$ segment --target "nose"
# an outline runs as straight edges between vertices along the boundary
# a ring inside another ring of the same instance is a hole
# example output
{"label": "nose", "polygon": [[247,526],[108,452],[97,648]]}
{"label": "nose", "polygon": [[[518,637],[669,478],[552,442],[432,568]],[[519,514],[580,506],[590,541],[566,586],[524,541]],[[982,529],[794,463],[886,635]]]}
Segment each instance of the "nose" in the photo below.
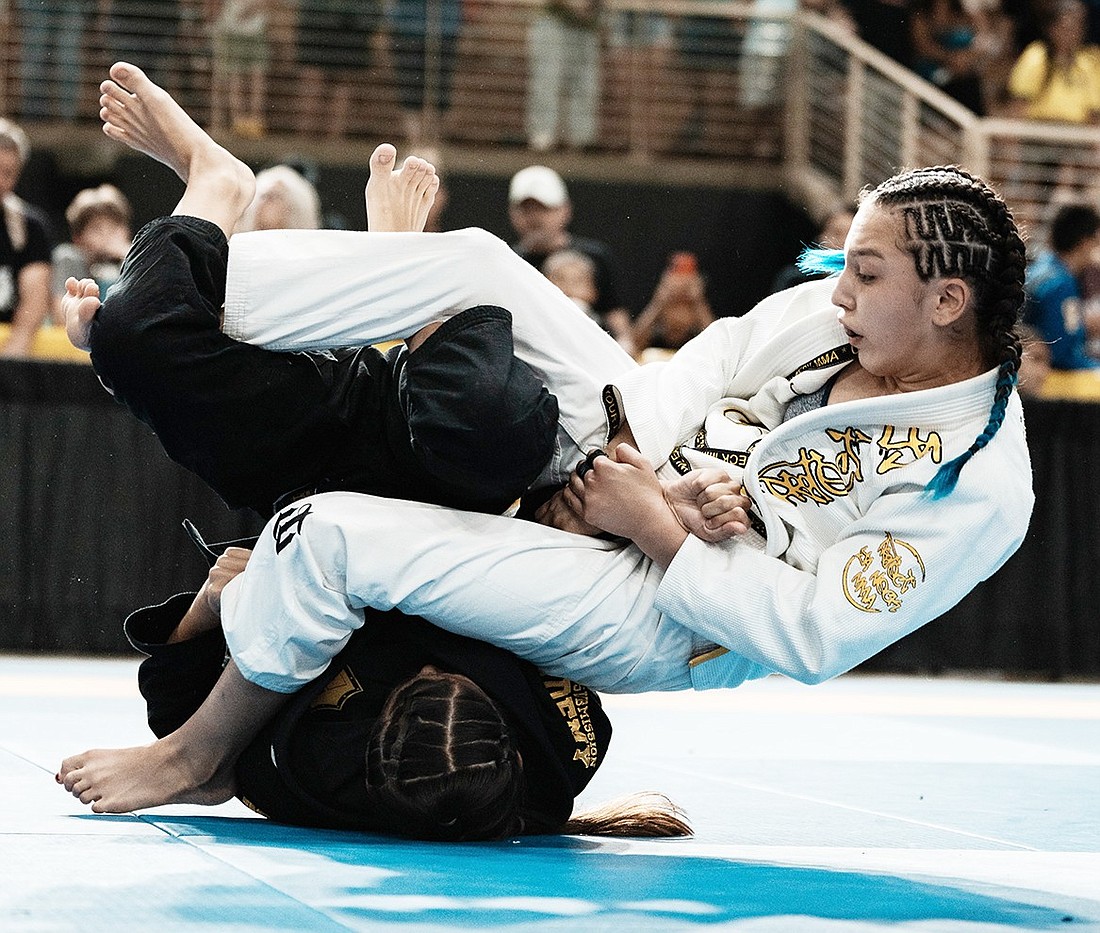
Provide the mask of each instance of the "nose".
{"label": "nose", "polygon": [[845,312],[851,309],[851,305],[850,294],[847,288],[846,273],[842,273],[838,279],[832,294],[831,299],[832,303],[839,308],[838,317],[842,317]]}

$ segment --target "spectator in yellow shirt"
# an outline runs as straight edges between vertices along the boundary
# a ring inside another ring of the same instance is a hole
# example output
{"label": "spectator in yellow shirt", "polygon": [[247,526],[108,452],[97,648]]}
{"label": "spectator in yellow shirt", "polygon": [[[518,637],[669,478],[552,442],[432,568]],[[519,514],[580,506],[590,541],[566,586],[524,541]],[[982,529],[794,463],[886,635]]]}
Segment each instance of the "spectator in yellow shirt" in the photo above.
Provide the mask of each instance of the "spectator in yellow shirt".
{"label": "spectator in yellow shirt", "polygon": [[1086,43],[1087,13],[1085,4],[1079,0],[1057,0],[1047,10],[1042,29],[1042,37],[1026,46],[1013,67],[1009,77],[1010,115],[1029,119],[1057,121],[1082,124],[1095,122],[1100,112],[1100,47]]}

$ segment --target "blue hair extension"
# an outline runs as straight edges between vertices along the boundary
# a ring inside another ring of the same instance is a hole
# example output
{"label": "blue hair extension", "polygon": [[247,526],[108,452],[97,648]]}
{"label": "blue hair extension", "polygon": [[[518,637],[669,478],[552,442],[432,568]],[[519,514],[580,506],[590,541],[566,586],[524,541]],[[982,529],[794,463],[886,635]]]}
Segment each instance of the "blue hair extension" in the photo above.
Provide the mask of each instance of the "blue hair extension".
{"label": "blue hair extension", "polygon": [[979,450],[985,447],[997,432],[1003,422],[1009,398],[1018,378],[1016,361],[1006,361],[1001,364],[993,403],[988,421],[982,432],[965,452],[947,463],[943,464],[925,488],[925,493],[935,500],[943,498],[955,488],[962,468]]}
{"label": "blue hair extension", "polygon": [[807,246],[802,251],[796,261],[797,268],[804,274],[818,274],[831,275],[838,274],[843,271],[845,261],[843,250]]}

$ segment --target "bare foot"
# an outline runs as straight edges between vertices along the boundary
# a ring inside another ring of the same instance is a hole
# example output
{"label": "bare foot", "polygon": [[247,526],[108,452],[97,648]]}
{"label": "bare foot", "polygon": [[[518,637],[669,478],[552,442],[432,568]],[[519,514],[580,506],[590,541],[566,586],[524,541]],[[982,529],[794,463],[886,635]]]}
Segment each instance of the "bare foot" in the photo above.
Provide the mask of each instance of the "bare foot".
{"label": "bare foot", "polygon": [[100,306],[99,289],[98,284],[92,279],[84,279],[78,280],[70,276],[65,283],[66,290],[61,300],[61,307],[64,318],[66,333],[73,346],[81,350],[89,350],[89,339],[92,322]]}
{"label": "bare foot", "polygon": [[[101,83],[100,114],[106,135],[167,165],[188,185],[187,197],[204,196],[197,209],[190,212],[222,224],[222,216],[239,216],[251,201],[255,192],[255,179],[251,169],[214,141],[176,102],[168,92],[151,81],[139,67],[120,61],[110,68],[110,79]],[[214,216],[202,207],[208,200]]]}
{"label": "bare foot", "polygon": [[231,768],[225,768],[210,777],[202,775],[200,765],[190,756],[179,754],[169,737],[145,746],[121,749],[104,749],[90,750],[66,759],[54,779],[95,813],[118,813],[175,803],[214,805],[230,799],[236,793]]}
{"label": "bare foot", "polygon": [[400,169],[395,170],[396,150],[391,144],[383,143],[377,147],[370,159],[370,176],[365,190],[368,230],[374,232],[419,232],[423,231],[440,183],[433,164],[414,156],[406,158]]}

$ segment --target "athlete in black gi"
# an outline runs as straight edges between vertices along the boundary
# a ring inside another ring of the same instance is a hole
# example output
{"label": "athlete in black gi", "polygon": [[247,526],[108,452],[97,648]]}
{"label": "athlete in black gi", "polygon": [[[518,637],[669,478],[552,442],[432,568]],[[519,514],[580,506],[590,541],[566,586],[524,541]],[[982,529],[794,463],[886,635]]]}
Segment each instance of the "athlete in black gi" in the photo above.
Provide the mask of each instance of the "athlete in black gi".
{"label": "athlete in black gi", "polygon": [[[170,456],[205,479],[232,507],[248,506],[266,517],[300,494],[329,489],[357,490],[499,512],[521,495],[550,457],[555,443],[557,402],[512,351],[509,313],[496,307],[471,309],[385,355],[366,348],[332,356],[274,353],[236,342],[219,332],[230,234],[255,185],[251,171],[210,139],[165,92],[132,65],[116,64],[100,98],[106,133],[172,167],[188,185],[174,215],[150,223],[138,235],[109,297],[100,306],[94,282],[68,280],[66,305],[69,339],[89,349],[103,384],[157,433]],[[203,590],[133,614],[125,626],[132,644],[148,654],[139,676],[157,743],[135,749],[89,751],[63,761],[57,781],[98,812],[136,809],[168,802],[218,802],[236,793],[273,818],[310,825],[376,829],[437,839],[494,838],[518,832],[581,831],[604,834],[679,835],[689,830],[667,806],[632,805],[577,824],[567,823],[574,799],[604,757],[610,726],[595,694],[567,681],[545,679],[531,665],[486,644],[451,635],[396,613],[372,614],[320,678],[285,704],[274,695],[249,708],[247,729],[194,739],[192,714],[212,695],[223,709],[242,708],[233,690],[242,679],[226,653],[217,618],[182,636],[190,608],[204,603]],[[410,158],[395,172],[393,147],[383,146],[372,157],[367,216],[385,229],[418,229],[438,185],[431,164]],[[239,572],[249,552],[231,549],[220,557]],[[211,749],[222,757],[205,772],[199,759]]]}

